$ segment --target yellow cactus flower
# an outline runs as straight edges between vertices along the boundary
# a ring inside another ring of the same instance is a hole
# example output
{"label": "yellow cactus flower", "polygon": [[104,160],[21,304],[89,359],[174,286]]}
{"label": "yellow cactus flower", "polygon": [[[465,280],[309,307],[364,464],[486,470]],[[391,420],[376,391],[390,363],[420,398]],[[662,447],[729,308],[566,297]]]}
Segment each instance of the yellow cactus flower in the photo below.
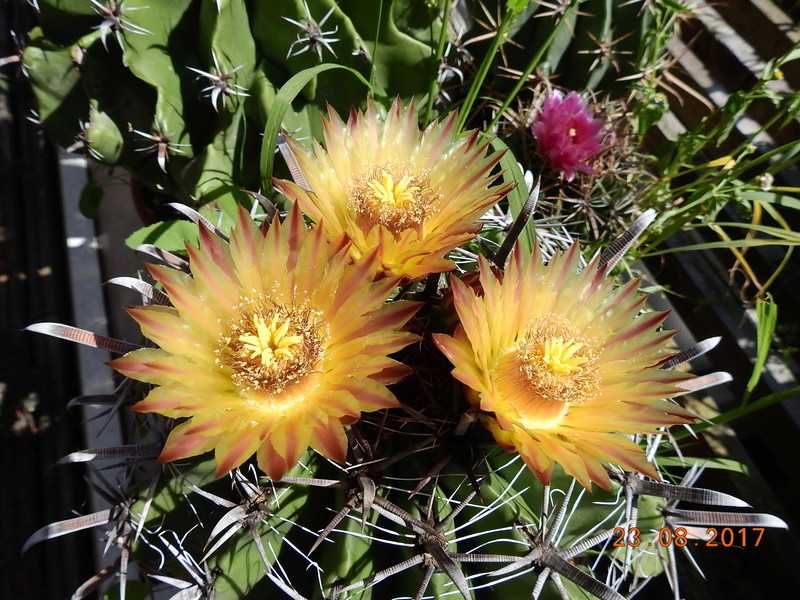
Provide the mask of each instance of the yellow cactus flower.
{"label": "yellow cactus flower", "polygon": [[643,450],[626,436],[639,433],[653,433],[660,427],[694,420],[690,412],[665,399],[676,394],[689,375],[659,368],[668,359],[663,347],[675,332],[658,330],[667,313],[639,313],[647,298],[637,293],[637,279],[617,288],[597,259],[579,272],[579,248],[575,245],[545,265],[538,251],[526,255],[517,246],[502,277],[493,273],[484,259],[480,261],[480,286],[470,287],[452,277],[453,300],[460,322],[453,335],[434,334],[434,342],[455,367],[451,374],[466,386],[468,396],[481,420],[504,449],[518,451],[531,470],[543,483],[548,483],[556,462],[588,489],[592,481],[609,490],[611,484],[603,462],[658,478],[658,473],[646,459]]}
{"label": "yellow cactus flower", "polygon": [[316,142],[309,153],[292,140],[288,142],[296,158],[308,189],[287,181],[275,180],[275,186],[316,222],[322,222],[327,233],[334,238],[347,234],[352,241],[351,252],[354,258],[379,247],[380,271],[415,281],[429,274],[453,270],[454,264],[445,258],[446,253],[474,237],[480,228],[477,220],[510,190],[508,185],[489,187],[499,175],[491,173],[501,157],[499,152],[487,154],[488,141],[479,141],[477,131],[456,140],[456,115],[432,124],[424,131],[418,130],[415,105],[405,106],[397,99],[383,122],[377,117],[374,105],[370,101],[366,113],[352,112],[346,124],[331,109],[324,125],[324,146]]}
{"label": "yellow cactus flower", "polygon": [[243,210],[229,243],[201,228],[199,249],[187,244],[192,276],[161,266],[147,265],[152,275],[166,290],[173,306],[142,306],[127,309],[147,337],[160,347],[137,350],[108,363],[122,374],[157,386],[133,410],[155,412],[174,418],[189,418],[173,428],[158,461],[165,463],[215,449],[218,476],[232,470],[256,453],[258,464],[273,480],[280,480],[310,446],[331,459],[344,463],[348,449],[344,426],[359,419],[362,412],[398,406],[397,398],[385,387],[405,375],[408,368],[387,356],[412,342],[417,336],[400,330],[419,306],[405,301],[385,302],[398,280],[389,278],[374,282],[376,256],[374,252],[353,264],[344,239],[330,244],[319,227],[307,231],[299,210],[294,208],[283,224],[276,222],[263,234]]}

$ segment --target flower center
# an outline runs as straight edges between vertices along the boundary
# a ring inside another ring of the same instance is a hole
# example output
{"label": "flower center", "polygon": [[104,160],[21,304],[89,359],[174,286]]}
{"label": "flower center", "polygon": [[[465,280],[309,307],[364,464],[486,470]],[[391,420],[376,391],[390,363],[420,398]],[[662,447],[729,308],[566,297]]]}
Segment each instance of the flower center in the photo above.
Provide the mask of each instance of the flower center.
{"label": "flower center", "polygon": [[413,203],[415,199],[415,195],[419,193],[419,188],[411,184],[412,178],[407,175],[403,177],[395,184],[392,174],[383,170],[381,182],[373,180],[367,182],[369,186],[375,194],[375,199],[381,202],[386,203],[394,207],[399,207],[404,205]]}
{"label": "flower center", "polygon": [[581,336],[567,320],[551,315],[533,320],[518,350],[519,369],[536,395],[544,399],[573,404],[581,404],[594,395],[599,387],[599,378],[596,372],[597,353],[595,349],[596,343]]}
{"label": "flower center", "polygon": [[291,348],[301,346],[304,335],[290,335],[289,330],[291,323],[287,320],[280,321],[280,315],[274,314],[269,324],[259,315],[253,315],[252,322],[255,328],[255,333],[239,335],[239,340],[243,345],[243,350],[251,352],[250,358],[259,358],[263,367],[269,368],[281,359],[290,359],[294,357],[294,352]]}
{"label": "flower center", "polygon": [[240,306],[242,316],[239,320],[232,323],[228,332],[222,339],[217,354],[217,362],[231,369],[233,382],[243,391],[264,392],[270,397],[280,393],[315,370],[321,356],[321,349],[325,334],[320,314],[310,308],[278,303],[262,298],[255,302],[245,301]]}
{"label": "flower center", "polygon": [[356,215],[359,227],[367,231],[380,224],[396,235],[409,228],[420,228],[428,215],[435,196],[431,191],[427,172],[412,172],[408,168],[391,161],[380,165],[372,167],[354,181],[349,190],[349,201]]}
{"label": "flower center", "polygon": [[529,429],[541,429],[557,426],[572,406],[581,405],[596,395],[600,388],[600,378],[597,365],[599,352],[597,342],[582,335],[565,319],[553,315],[533,319],[518,343],[516,348],[500,359],[496,373],[496,380],[499,390],[515,410],[516,420]]}
{"label": "flower center", "polygon": [[572,138],[574,138],[577,134],[577,130],[573,127],[568,130],[568,135]]}
{"label": "flower center", "polygon": [[544,341],[542,351],[541,362],[553,373],[559,375],[568,375],[580,371],[582,366],[588,359],[582,356],[574,356],[584,345],[573,340],[565,340],[559,337],[554,337]]}

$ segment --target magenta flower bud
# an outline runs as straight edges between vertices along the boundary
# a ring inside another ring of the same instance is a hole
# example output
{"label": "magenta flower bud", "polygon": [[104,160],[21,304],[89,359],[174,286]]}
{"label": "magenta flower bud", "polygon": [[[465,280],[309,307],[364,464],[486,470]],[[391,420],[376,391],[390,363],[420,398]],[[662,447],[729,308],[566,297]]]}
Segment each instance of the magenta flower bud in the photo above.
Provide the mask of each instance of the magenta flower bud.
{"label": "magenta flower bud", "polygon": [[592,173],[592,168],[586,161],[602,151],[606,145],[603,132],[603,121],[593,118],[585,101],[575,92],[570,92],[565,98],[561,92],[554,90],[547,95],[539,112],[532,126],[532,130],[538,144],[537,154],[547,162],[552,170],[562,173],[567,181],[573,181],[577,171]]}

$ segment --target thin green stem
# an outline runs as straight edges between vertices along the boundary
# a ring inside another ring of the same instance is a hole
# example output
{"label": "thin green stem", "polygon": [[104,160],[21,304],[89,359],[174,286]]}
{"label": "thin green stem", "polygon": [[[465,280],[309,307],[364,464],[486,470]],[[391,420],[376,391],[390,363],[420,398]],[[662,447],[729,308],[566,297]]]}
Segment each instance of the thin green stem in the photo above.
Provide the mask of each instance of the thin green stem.
{"label": "thin green stem", "polygon": [[369,82],[370,86],[370,90],[374,89],[374,81],[376,70],[377,58],[379,43],[382,21],[382,17],[384,0],[380,0],[378,8],[375,38],[372,51]]}
{"label": "thin green stem", "polygon": [[[722,424],[742,417],[767,407],[795,397],[800,393],[800,387],[796,387],[791,389],[771,394],[763,397],[746,405],[737,408],[731,409],[705,422],[692,425],[692,432],[696,434],[716,424]],[[680,430],[672,433],[673,436],[677,441],[688,437],[693,434],[687,430]]]}
{"label": "thin green stem", "polygon": [[457,125],[457,130],[462,130],[468,118],[473,105],[494,61],[500,46],[505,42],[508,31],[516,19],[518,13],[511,10],[507,10],[498,28],[493,37],[489,48],[485,56],[462,104]]}
{"label": "thin green stem", "polygon": [[452,0],[445,0],[444,11],[442,17],[442,25],[434,57],[434,67],[435,71],[430,83],[424,121],[425,126],[431,123],[433,107],[435,96],[439,82],[438,76],[441,62],[447,40],[447,30]]}
{"label": "thin green stem", "polygon": [[544,55],[550,47],[562,27],[569,17],[571,12],[581,0],[573,0],[558,22],[551,30],[544,42],[533,56],[512,90],[506,97],[501,106],[487,128],[487,131],[492,131],[502,116],[509,107],[526,83],[528,78],[539,64]]}

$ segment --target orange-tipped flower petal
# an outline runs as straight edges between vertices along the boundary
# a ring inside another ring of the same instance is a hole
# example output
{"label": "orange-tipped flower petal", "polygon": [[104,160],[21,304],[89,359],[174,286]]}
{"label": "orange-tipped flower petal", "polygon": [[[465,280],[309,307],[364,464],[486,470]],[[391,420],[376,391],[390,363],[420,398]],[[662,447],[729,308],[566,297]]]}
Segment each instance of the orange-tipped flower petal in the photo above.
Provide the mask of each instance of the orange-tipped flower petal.
{"label": "orange-tipped flower petal", "polygon": [[528,256],[517,247],[501,279],[481,260],[479,290],[453,279],[453,300],[460,322],[453,336],[434,334],[435,343],[454,365],[453,376],[469,388],[467,396],[480,412],[480,419],[504,449],[518,451],[536,477],[547,484],[556,463],[588,489],[593,481],[606,489],[611,485],[602,463],[609,463],[656,478],[657,473],[644,456],[644,452],[625,435],[656,432],[657,428],[691,421],[688,412],[662,399],[676,394],[689,375],[659,368],[664,359],[664,344],[674,332],[659,331],[665,313],[639,313],[642,302],[629,286],[615,287],[597,260],[580,272],[578,247],[574,247],[544,265],[538,251]]}
{"label": "orange-tipped flower petal", "polygon": [[141,412],[157,412],[175,418],[189,418],[173,429],[159,460],[172,461],[215,449],[218,475],[232,470],[256,453],[260,467],[273,479],[280,479],[310,446],[333,460],[344,461],[347,447],[344,426],[358,419],[361,413],[399,405],[386,385],[395,382],[406,372],[389,356],[417,338],[400,330],[417,309],[413,302],[384,302],[398,279],[375,281],[375,252],[352,264],[342,240],[329,243],[320,227],[308,231],[296,207],[284,223],[276,222],[263,234],[242,210],[229,244],[211,235],[201,234],[199,248],[190,248],[192,277],[175,276],[157,269],[153,272],[175,300],[174,307],[146,306],[129,310],[147,336],[161,348],[138,350],[109,363],[127,376],[159,386],[133,408]]}
{"label": "orange-tipped flower petal", "polygon": [[296,143],[289,141],[309,189],[284,181],[275,181],[276,187],[296,203],[315,221],[321,221],[328,235],[336,238],[345,234],[351,238],[351,255],[357,257],[379,247],[380,271],[412,280],[424,278],[427,274],[452,270],[455,265],[444,257],[447,252],[473,238],[479,229],[477,219],[508,192],[508,186],[489,187],[498,176],[490,173],[500,160],[500,152],[487,154],[488,142],[479,140],[477,133],[456,139],[455,114],[421,132],[418,128],[414,105],[404,107],[398,98],[384,121],[379,120],[371,101],[365,113],[352,112],[346,124],[332,112],[324,123],[324,146],[317,144],[308,153]]}

